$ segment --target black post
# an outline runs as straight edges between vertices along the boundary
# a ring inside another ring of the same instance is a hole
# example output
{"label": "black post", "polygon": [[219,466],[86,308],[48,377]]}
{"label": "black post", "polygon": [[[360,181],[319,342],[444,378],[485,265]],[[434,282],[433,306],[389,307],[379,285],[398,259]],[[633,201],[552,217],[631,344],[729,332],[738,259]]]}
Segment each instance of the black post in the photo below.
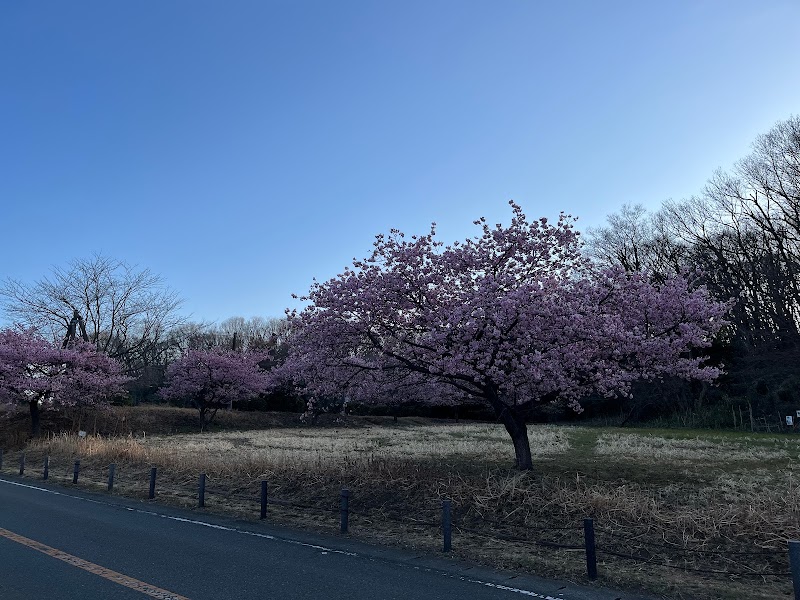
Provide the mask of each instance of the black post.
{"label": "black post", "polygon": [[155,484],[156,480],[157,468],[153,466],[150,471],[149,488],[148,499],[154,499],[155,495]]}
{"label": "black post", "polygon": [[20,476],[24,475],[25,463],[25,456],[24,452],[20,454],[19,465],[19,474]]}
{"label": "black post", "polygon": [[2,470],[3,466],[3,450],[4,449],[0,448],[0,471]]}
{"label": "black post", "polygon": [[349,490],[346,488],[342,488],[340,496],[340,516],[341,520],[340,527],[341,534],[346,534],[348,531],[349,503]]}
{"label": "black post", "polygon": [[201,473],[199,477],[198,500],[198,507],[205,507],[205,495],[206,477],[206,473]]}
{"label": "black post", "polygon": [[595,580],[597,577],[596,550],[594,529],[593,524],[593,519],[587,517],[584,521],[585,546],[587,569],[587,575],[590,580]]}
{"label": "black post", "polygon": [[113,463],[109,465],[108,486],[107,485],[108,492],[112,492],[113,490],[114,479],[115,475],[115,471],[116,465]]}
{"label": "black post", "polygon": [[43,471],[43,480],[47,480],[49,476],[49,455],[45,456],[44,460]]}
{"label": "black post", "polygon": [[267,510],[267,495],[268,489],[266,480],[261,480],[261,492],[260,519],[265,519]]}
{"label": "black post", "polygon": [[73,484],[77,484],[79,475],[80,465],[80,460],[75,460],[74,462],[73,473]]}
{"label": "black post", "polygon": [[443,552],[449,552],[451,549],[452,527],[452,523],[451,500],[442,500],[442,517],[443,539]]}
{"label": "black post", "polygon": [[788,541],[789,554],[790,570],[793,582],[794,596],[795,600],[800,600],[800,541]]}

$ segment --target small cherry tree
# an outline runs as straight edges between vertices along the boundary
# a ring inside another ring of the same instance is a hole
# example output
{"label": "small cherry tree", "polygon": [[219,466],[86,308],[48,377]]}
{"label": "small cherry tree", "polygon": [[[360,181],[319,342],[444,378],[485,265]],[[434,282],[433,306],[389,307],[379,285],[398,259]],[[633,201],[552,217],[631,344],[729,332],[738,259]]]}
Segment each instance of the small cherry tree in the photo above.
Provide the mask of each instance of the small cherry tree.
{"label": "small cherry tree", "polygon": [[217,348],[208,350],[188,350],[184,355],[169,366],[166,373],[166,384],[159,392],[160,396],[167,400],[188,400],[199,410],[199,424],[202,432],[212,421],[220,408],[231,407],[233,402],[247,401],[264,392],[267,387],[267,377],[258,364],[266,357],[257,353],[240,353]]}
{"label": "small cherry tree", "polygon": [[657,286],[642,276],[617,270],[595,271],[583,256],[572,219],[563,214],[555,225],[544,219],[529,221],[514,202],[511,225],[490,227],[483,218],[475,222],[482,230],[479,236],[447,246],[435,240],[435,224],[428,235],[407,237],[399,231],[377,236],[372,254],[325,283],[314,283],[305,300],[310,302],[305,309],[288,313],[293,338],[282,374],[304,384],[312,397],[358,389],[360,397],[386,397],[386,372],[413,375],[432,393],[445,388],[488,405],[504,425],[514,445],[517,465],[525,470],[533,467],[525,419],[536,402],[563,399],[580,411],[579,399],[591,394],[627,394],[633,381],[668,376],[712,380],[719,372],[690,350],[707,347],[724,322],[727,305],[711,300],[705,289],[677,276]]}
{"label": "small cherry tree", "polygon": [[103,405],[113,396],[126,394],[123,385],[130,379],[122,374],[119,363],[106,355],[97,352],[91,344],[79,344],[70,348],[59,348],[37,335],[33,330],[6,329],[0,332],[0,401],[11,404],[28,403],[31,419],[31,434],[36,437],[40,432],[40,410],[78,406],[92,406]]}

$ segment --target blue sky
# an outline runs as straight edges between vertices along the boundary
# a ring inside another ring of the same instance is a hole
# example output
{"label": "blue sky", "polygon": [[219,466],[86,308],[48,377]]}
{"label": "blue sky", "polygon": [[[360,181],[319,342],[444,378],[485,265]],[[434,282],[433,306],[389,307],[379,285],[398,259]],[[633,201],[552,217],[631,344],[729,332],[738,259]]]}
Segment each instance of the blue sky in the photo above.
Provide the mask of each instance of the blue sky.
{"label": "blue sky", "polygon": [[369,252],[374,235],[395,227],[410,233],[425,232],[434,220],[445,242],[473,235],[475,217],[507,223],[509,198],[519,202],[531,218],[569,212],[580,217],[579,228],[597,225],[624,203],[640,202],[655,209],[666,198],[682,198],[697,192],[716,167],[728,167],[747,152],[755,136],[800,110],[800,3],[795,0],[662,2],[492,0],[310,1],[294,0],[224,1],[185,0],[91,1],[0,1],[0,276],[34,281],[54,266],[98,252],[152,269],[185,298],[184,310],[196,320],[221,320],[230,316],[280,316],[294,293],[305,293],[313,277],[327,279]]}

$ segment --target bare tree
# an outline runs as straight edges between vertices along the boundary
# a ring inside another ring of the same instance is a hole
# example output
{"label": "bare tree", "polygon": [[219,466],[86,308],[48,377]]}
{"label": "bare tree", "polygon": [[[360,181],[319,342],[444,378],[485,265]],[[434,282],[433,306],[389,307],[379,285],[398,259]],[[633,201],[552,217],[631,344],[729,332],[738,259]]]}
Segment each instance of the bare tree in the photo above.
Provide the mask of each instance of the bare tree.
{"label": "bare tree", "polygon": [[89,258],[72,260],[67,267],[54,267],[49,275],[32,283],[8,279],[0,287],[0,301],[8,317],[15,322],[31,327],[59,342],[78,333],[97,349],[122,362],[129,374],[134,374],[152,361],[168,331],[182,322],[183,318],[177,313],[182,301],[175,292],[164,285],[162,278],[152,272],[100,254],[95,254]]}
{"label": "bare tree", "polygon": [[240,316],[236,316],[227,319],[218,324],[202,322],[185,322],[170,331],[167,341],[170,347],[169,358],[174,360],[189,350],[200,350],[223,349],[247,352],[252,351],[263,352],[272,357],[273,361],[281,360],[285,355],[290,333],[289,321],[284,318],[265,318],[257,316],[246,319]]}
{"label": "bare tree", "polygon": [[736,339],[751,348],[768,344],[800,344],[800,117],[791,117],[757,138],[750,154],[738,162],[728,171],[719,170],[711,177],[701,193],[686,200],[666,202],[658,212],[650,214],[640,205],[626,205],[617,213],[610,215],[605,226],[590,230],[587,236],[587,250],[594,260],[605,266],[621,266],[630,272],[647,272],[655,281],[682,269],[702,269],[706,284],[718,299],[736,297],[739,301],[732,311]]}
{"label": "bare tree", "polygon": [[687,247],[674,236],[669,224],[669,217],[663,210],[653,214],[648,212],[641,204],[633,205],[625,204],[619,212],[608,216],[606,226],[588,229],[586,247],[590,256],[601,265],[607,267],[620,266],[629,272],[647,272],[653,280],[661,282],[678,273],[686,266]]}
{"label": "bare tree", "polygon": [[[270,350],[277,344],[285,341],[288,334],[289,325],[288,320],[276,318],[265,318],[256,316],[246,319],[240,316],[236,316],[225,320],[213,329],[218,338],[218,344],[227,347],[244,351],[251,350]],[[236,340],[234,344],[234,335]]]}
{"label": "bare tree", "polygon": [[[718,339],[716,355],[727,362],[729,372],[724,385],[731,398],[746,398],[750,412],[773,415],[782,401],[793,411],[795,403],[784,400],[795,397],[797,356],[800,351],[800,117],[794,116],[776,124],[770,131],[756,138],[749,154],[728,169],[716,171],[698,195],[679,201],[668,201],[652,216],[639,206],[623,206],[621,211],[609,217],[606,225],[588,232],[586,249],[596,263],[657,275],[660,268],[679,269],[700,269],[702,282],[716,299],[736,299],[727,318],[731,324]],[[637,390],[637,398],[631,401],[634,409],[644,409],[647,397],[664,391],[660,389]],[[684,394],[688,388],[679,386],[668,393],[675,398],[677,388]]]}
{"label": "bare tree", "polygon": [[700,195],[679,203],[668,203],[665,208],[673,234],[691,247],[691,259],[706,272],[709,286],[717,289],[719,294],[737,297],[741,300],[733,312],[740,337],[751,346],[776,343],[800,343],[800,118],[792,117],[775,125],[773,129],[757,138],[749,155],[736,163],[731,171],[717,170]]}

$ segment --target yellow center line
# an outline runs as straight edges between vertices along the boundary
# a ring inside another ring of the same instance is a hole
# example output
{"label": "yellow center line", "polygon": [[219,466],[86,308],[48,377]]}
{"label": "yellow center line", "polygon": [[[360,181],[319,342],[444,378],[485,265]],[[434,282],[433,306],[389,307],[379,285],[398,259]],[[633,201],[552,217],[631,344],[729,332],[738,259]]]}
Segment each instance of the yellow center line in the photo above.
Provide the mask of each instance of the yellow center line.
{"label": "yellow center line", "polygon": [[4,529],[0,527],[0,536],[33,549],[91,573],[98,575],[106,579],[160,600],[190,600],[184,596],[171,592],[82,559],[62,551]]}

